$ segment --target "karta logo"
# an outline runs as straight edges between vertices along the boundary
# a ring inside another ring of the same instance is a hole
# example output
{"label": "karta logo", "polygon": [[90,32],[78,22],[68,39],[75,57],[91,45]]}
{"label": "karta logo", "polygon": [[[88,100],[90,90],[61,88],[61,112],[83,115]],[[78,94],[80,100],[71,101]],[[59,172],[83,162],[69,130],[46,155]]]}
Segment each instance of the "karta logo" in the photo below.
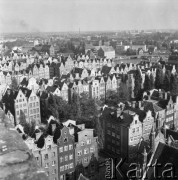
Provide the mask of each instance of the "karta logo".
{"label": "karta logo", "polygon": [[[175,171],[176,171],[175,167],[172,163],[168,163],[164,164],[158,163],[157,158],[154,163],[155,164],[147,165],[145,168],[145,169],[144,173],[138,173],[140,169],[138,169],[139,165],[136,163],[131,163],[128,169],[125,173],[122,169],[122,167],[125,161],[125,159],[120,158],[119,162],[116,158],[108,158],[106,159],[105,160],[105,167],[106,165],[105,178],[107,179],[111,179],[115,180],[119,178],[119,179],[123,179],[136,180],[134,179],[140,180],[142,179],[147,180],[148,178],[148,169],[150,169],[152,174],[152,177],[157,180],[162,179],[177,179],[177,176],[175,176]],[[143,170],[143,167],[142,168]]]}

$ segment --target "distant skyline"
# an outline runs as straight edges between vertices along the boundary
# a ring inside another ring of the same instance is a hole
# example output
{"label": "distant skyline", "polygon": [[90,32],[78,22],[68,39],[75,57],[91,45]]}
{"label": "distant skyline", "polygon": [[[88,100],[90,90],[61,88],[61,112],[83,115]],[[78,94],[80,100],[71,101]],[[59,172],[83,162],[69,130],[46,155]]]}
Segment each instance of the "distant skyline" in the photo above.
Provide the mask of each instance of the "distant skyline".
{"label": "distant skyline", "polygon": [[112,31],[116,30],[149,29],[178,29],[178,25],[177,21],[178,17],[178,0],[0,0],[0,33],[19,32],[52,32],[79,31],[79,27],[81,32],[86,31],[105,31],[103,30]]}

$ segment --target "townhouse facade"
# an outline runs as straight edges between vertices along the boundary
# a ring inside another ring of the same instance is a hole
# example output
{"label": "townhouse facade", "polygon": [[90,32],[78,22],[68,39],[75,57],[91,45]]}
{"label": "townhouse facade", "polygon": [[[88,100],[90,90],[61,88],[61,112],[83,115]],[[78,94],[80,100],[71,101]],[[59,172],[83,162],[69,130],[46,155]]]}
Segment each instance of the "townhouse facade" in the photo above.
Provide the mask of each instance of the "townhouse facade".
{"label": "townhouse facade", "polygon": [[92,129],[84,129],[80,131],[74,136],[76,136],[75,145],[75,162],[77,166],[77,164],[81,164],[85,167],[87,167],[89,165],[92,155],[98,160],[98,137],[94,137],[94,130]]}

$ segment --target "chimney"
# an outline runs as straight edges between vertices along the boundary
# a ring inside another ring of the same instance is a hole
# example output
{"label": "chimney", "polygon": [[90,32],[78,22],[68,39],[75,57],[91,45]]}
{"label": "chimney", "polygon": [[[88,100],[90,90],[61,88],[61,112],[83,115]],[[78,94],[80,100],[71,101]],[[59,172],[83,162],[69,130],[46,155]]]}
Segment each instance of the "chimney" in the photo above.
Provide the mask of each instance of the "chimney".
{"label": "chimney", "polygon": [[117,118],[120,117],[122,111],[120,107],[118,107],[117,110]]}
{"label": "chimney", "polygon": [[24,92],[25,96],[27,95],[27,90],[26,88]]}
{"label": "chimney", "polygon": [[147,164],[147,155],[146,148],[144,146],[143,159],[143,174],[145,172]]}
{"label": "chimney", "polygon": [[166,91],[164,95],[166,96],[164,97],[166,101],[167,99],[167,93]]}
{"label": "chimney", "polygon": [[35,133],[36,137],[37,142],[38,140],[41,136],[42,135],[41,131],[37,133]]}
{"label": "chimney", "polygon": [[4,102],[3,105],[3,107],[4,113],[6,109],[5,104]]}
{"label": "chimney", "polygon": [[140,109],[142,106],[142,102],[140,101],[138,101],[138,108]]}
{"label": "chimney", "polygon": [[152,153],[153,152],[155,151],[155,132],[154,127],[152,127],[151,134],[150,145]]}
{"label": "chimney", "polygon": [[134,101],[132,101],[132,108],[136,108],[135,107],[136,102]]}
{"label": "chimney", "polygon": [[53,136],[56,128],[56,124],[52,124],[52,134]]}

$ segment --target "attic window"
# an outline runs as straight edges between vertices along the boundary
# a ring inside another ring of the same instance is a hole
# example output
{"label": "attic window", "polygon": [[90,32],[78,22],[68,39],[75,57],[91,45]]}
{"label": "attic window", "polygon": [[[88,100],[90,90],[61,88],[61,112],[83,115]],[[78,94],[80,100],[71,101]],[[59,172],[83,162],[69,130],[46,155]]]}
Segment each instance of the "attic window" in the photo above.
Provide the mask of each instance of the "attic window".
{"label": "attic window", "polygon": [[64,138],[64,143],[68,142],[68,138],[66,138],[68,137]]}

